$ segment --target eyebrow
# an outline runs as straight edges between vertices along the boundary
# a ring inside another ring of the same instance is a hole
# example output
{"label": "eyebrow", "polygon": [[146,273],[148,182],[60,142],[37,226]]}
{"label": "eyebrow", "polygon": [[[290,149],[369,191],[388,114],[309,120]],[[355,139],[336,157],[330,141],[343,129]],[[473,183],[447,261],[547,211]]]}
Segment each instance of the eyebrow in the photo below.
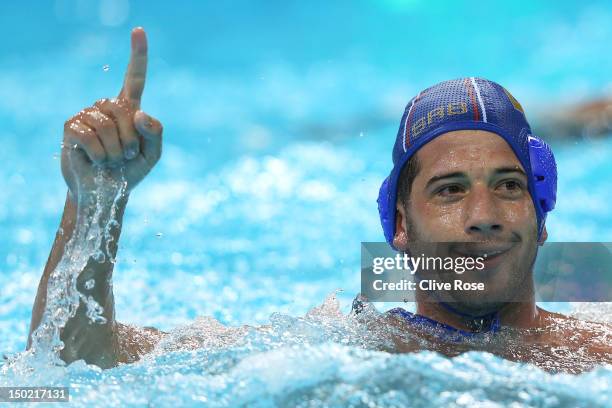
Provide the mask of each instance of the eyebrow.
{"label": "eyebrow", "polygon": [[[457,178],[467,178],[466,173],[462,172],[453,172],[434,176],[426,183],[426,188],[430,187],[433,184],[441,180]],[[502,175],[510,173],[518,173],[526,178],[527,176],[521,168],[517,167],[508,166],[494,169],[494,175]]]}
{"label": "eyebrow", "polygon": [[510,173],[518,173],[525,177],[527,177],[526,173],[519,167],[514,167],[510,166],[508,167],[503,167],[495,169],[494,174],[496,175],[500,175]]}

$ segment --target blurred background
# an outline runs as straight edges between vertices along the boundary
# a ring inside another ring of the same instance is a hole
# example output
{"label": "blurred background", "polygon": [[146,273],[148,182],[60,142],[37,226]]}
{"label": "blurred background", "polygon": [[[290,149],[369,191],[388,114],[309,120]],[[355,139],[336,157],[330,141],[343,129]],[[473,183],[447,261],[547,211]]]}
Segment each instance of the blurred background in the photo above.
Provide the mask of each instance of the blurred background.
{"label": "blurred background", "polygon": [[383,241],[375,202],[379,185],[391,168],[391,148],[405,104],[420,90],[442,80],[476,75],[504,84],[522,104],[541,137],[552,143],[559,165],[559,199],[547,223],[551,241],[612,241],[612,218],[610,214],[612,164],[607,109],[611,86],[612,5],[606,1],[523,1],[497,2],[401,0],[310,2],[273,1],[179,2],[111,0],[57,0],[31,3],[3,2],[0,8],[0,181],[0,350],[13,352],[24,349],[35,291],[59,223],[66,191],[58,165],[63,121],[101,97],[113,97],[119,92],[129,54],[131,27],[144,26],[149,38],[149,67],[142,108],[165,123],[164,152],[160,163],[130,197],[114,279],[118,320],[168,329],[208,314],[228,324],[263,323],[273,311],[301,315],[336,290],[344,312],[359,289],[360,241]]}

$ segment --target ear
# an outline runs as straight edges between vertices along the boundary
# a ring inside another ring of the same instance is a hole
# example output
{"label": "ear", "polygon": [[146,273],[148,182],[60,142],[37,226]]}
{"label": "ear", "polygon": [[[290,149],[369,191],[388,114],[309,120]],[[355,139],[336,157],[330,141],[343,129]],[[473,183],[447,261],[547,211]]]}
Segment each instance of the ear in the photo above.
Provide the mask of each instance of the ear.
{"label": "ear", "polygon": [[405,210],[403,206],[398,202],[396,205],[396,219],[395,234],[393,238],[393,246],[401,251],[407,251],[408,247],[408,241],[409,241],[406,223],[406,219]]}
{"label": "ear", "polygon": [[538,240],[538,244],[539,246],[543,246],[548,237],[547,230],[546,231],[546,226],[544,225],[540,239]]}

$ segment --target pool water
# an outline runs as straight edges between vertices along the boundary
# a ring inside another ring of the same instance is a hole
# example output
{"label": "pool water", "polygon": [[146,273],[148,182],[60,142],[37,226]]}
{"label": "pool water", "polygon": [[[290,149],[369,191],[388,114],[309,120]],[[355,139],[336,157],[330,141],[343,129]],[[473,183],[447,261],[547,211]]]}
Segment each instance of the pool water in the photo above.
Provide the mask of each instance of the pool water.
{"label": "pool water", "polygon": [[[574,2],[497,4],[496,13],[480,8],[430,6],[428,1],[385,1],[331,4],[237,3],[231,12],[216,4],[182,3],[170,10],[160,2],[145,6],[125,1],[101,1],[88,8],[79,1],[58,1],[34,10],[4,5],[0,34],[12,40],[0,54],[0,231],[0,349],[6,357],[0,364],[0,385],[70,385],[73,406],[302,406],[612,406],[612,366],[601,366],[580,375],[547,373],[530,364],[513,363],[487,353],[472,352],[450,359],[432,352],[398,355],[373,350],[371,337],[345,316],[359,287],[360,241],[382,241],[375,200],[380,183],[390,169],[391,146],[404,105],[418,90],[440,80],[467,75],[484,76],[506,85],[529,112],[546,109],[552,101],[572,101],[596,94],[607,83],[612,61],[608,50],[612,29],[605,23],[612,15],[612,9],[603,1],[577,7]],[[130,26],[144,25],[149,35],[150,65],[143,107],[165,124],[164,155],[152,173],[132,194],[125,219],[114,278],[117,319],[128,324],[154,326],[170,332],[175,343],[206,332],[195,351],[179,350],[170,340],[141,362],[104,371],[78,362],[66,367],[30,366],[18,353],[24,350],[35,291],[61,215],[66,190],[58,166],[63,121],[98,98],[118,93],[128,52]],[[611,201],[612,139],[578,139],[564,143],[552,142],[559,166],[558,206],[548,219],[549,241],[612,241]],[[610,304],[545,304],[550,309],[594,320],[610,322]],[[237,343],[215,321],[198,316],[210,316],[227,326],[270,325],[267,333],[248,328]],[[26,18],[32,31],[16,37],[12,34]]]}

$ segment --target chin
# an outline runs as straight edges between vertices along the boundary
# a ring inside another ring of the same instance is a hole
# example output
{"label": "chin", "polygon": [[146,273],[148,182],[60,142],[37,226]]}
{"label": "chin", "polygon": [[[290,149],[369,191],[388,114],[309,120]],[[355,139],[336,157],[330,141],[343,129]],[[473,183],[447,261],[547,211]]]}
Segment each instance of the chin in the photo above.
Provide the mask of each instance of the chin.
{"label": "chin", "polygon": [[458,301],[456,304],[450,304],[460,311],[470,315],[479,316],[489,314],[498,311],[505,306],[508,302],[488,302],[478,301],[472,302]]}

